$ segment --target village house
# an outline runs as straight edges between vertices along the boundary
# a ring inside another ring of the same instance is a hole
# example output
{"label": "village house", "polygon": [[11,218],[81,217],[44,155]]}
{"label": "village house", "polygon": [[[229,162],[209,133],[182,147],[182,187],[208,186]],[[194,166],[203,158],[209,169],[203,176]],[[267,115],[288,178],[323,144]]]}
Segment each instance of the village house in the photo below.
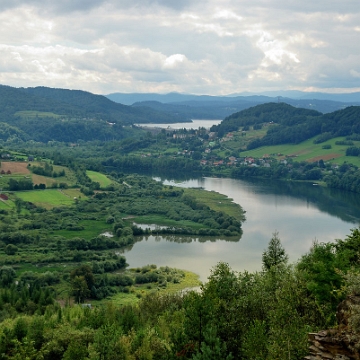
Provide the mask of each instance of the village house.
{"label": "village house", "polygon": [[255,161],[255,159],[251,157],[247,157],[244,159],[244,163],[247,164],[253,164]]}
{"label": "village house", "polygon": [[209,139],[213,139],[216,138],[216,132],[210,132],[209,135]]}
{"label": "village house", "polygon": [[223,165],[224,161],[222,160],[220,160],[213,163],[214,166],[218,166]]}

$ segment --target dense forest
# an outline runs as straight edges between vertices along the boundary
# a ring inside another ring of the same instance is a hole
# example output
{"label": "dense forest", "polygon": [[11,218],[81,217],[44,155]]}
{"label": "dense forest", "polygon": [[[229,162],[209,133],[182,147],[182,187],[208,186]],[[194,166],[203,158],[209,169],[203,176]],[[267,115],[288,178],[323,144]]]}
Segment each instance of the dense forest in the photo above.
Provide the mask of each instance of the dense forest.
{"label": "dense forest", "polygon": [[43,87],[31,88],[15,88],[0,85],[0,118],[1,122],[0,139],[6,140],[16,136],[22,141],[27,140],[32,140],[44,142],[51,141],[66,141],[75,142],[80,139],[87,141],[98,139],[104,141],[111,139],[120,139],[128,136],[123,126],[136,123],[157,122],[180,122],[188,120],[182,117],[144,107],[131,107],[113,102],[105,97],[78,90],[55,89]]}

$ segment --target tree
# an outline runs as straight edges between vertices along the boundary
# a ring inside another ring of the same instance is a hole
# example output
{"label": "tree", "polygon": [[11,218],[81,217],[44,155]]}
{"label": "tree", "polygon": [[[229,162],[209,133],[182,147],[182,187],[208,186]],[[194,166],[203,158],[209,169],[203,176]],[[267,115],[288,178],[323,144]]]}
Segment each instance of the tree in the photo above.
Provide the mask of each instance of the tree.
{"label": "tree", "polygon": [[82,265],[76,268],[71,271],[70,277],[72,280],[76,278],[77,277],[82,277],[85,281],[88,288],[91,289],[93,285],[94,287],[95,281],[95,279],[92,271],[91,266],[87,265]]}
{"label": "tree", "polygon": [[86,297],[90,296],[90,291],[84,278],[84,276],[76,276],[72,281],[71,285],[72,289],[72,295],[74,295],[75,299],[76,302],[79,303],[84,301]]}
{"label": "tree", "polygon": [[71,281],[71,290],[72,294],[75,298],[75,301],[79,303],[84,301],[86,297],[90,297],[92,287],[95,285],[95,281],[93,273],[91,267],[88,265],[81,265],[80,267],[76,268],[72,271],[70,275]]}
{"label": "tree", "polygon": [[266,271],[271,269],[271,267],[276,266],[282,264],[286,264],[288,259],[288,255],[286,254],[285,250],[282,246],[280,239],[278,235],[279,235],[277,231],[275,231],[269,243],[267,250],[263,252],[262,257],[263,269]]}
{"label": "tree", "polygon": [[14,280],[16,276],[15,270],[11,267],[7,266],[3,266],[0,270],[0,284],[3,286],[9,286]]}
{"label": "tree", "polygon": [[8,255],[15,255],[17,253],[18,249],[18,247],[12,244],[8,244],[5,248],[5,253]]}

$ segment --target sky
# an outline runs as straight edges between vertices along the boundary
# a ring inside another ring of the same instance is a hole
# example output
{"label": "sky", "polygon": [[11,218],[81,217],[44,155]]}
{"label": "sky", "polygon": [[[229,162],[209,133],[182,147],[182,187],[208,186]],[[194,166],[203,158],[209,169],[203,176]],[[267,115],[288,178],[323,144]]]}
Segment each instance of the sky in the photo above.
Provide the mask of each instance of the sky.
{"label": "sky", "polygon": [[295,90],[340,93],[360,91],[360,5],[359,0],[133,0],[0,0],[0,84],[18,87],[44,86],[83,90],[99,94],[145,92],[165,93],[172,92],[199,94],[223,95],[247,92],[257,93],[276,90]]}

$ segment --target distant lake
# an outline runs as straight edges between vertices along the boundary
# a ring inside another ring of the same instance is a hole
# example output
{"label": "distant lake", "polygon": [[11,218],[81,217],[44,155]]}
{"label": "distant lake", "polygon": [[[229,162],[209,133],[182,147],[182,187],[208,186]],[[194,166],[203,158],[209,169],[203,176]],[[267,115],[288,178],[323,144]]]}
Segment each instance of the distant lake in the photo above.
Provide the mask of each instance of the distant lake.
{"label": "distant lake", "polygon": [[159,124],[152,123],[150,124],[138,124],[138,126],[145,127],[155,127],[167,129],[167,128],[174,129],[174,130],[186,128],[187,129],[198,129],[199,127],[203,127],[207,129],[210,129],[212,125],[217,125],[223,120],[201,120],[193,119],[192,122],[184,123]]}
{"label": "distant lake", "polygon": [[243,235],[239,242],[220,240],[213,237],[163,237],[149,236],[134,244],[125,254],[130,267],[136,267],[152,264],[175,267],[192,271],[200,275],[201,280],[205,281],[209,275],[211,269],[220,261],[228,262],[234,271],[255,271],[261,269],[261,262],[262,252],[266,249],[273,232],[277,231],[291,262],[295,262],[304,254],[309,251],[314,241],[323,242],[330,242],[338,238],[343,239],[349,234],[351,229],[358,226],[360,218],[360,196],[354,193],[340,191],[310,184],[287,182],[274,182],[255,179],[251,180],[238,180],[226,178],[201,178],[181,182],[165,179],[161,179],[164,183],[184,187],[202,187],[206,190],[213,190],[231,197],[235,202],[241,205],[246,212],[246,220],[243,224]]}

